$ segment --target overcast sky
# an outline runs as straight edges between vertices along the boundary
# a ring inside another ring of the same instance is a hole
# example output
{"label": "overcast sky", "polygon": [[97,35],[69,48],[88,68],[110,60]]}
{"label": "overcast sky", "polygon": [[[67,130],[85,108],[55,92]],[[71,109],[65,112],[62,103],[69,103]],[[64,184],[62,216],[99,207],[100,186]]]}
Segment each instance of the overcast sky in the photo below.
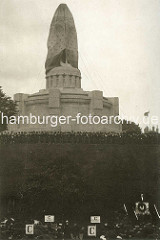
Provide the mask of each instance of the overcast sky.
{"label": "overcast sky", "polygon": [[142,117],[145,111],[150,110],[150,115],[156,115],[160,118],[160,0],[55,0],[0,0],[0,56],[0,84],[8,95],[13,96],[13,94],[18,92],[29,93],[34,93],[45,87],[45,63],[47,52],[47,41],[50,24],[56,9],[60,3],[67,3],[73,15],[78,35],[79,55],[79,68],[82,74],[82,88],[85,90],[92,90],[96,89],[103,90],[105,97],[118,96],[120,100],[120,113],[129,116],[137,116]]}

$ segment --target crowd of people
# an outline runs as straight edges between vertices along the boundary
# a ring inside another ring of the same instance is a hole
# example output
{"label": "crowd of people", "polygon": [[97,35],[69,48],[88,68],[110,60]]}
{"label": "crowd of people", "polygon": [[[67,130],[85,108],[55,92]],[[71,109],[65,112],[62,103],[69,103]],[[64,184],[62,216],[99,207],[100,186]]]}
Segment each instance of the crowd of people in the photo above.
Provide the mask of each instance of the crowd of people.
{"label": "crowd of people", "polygon": [[[67,219],[64,223],[56,222],[52,223],[48,223],[41,221],[35,220],[25,221],[23,222],[19,220],[15,220],[14,218],[4,218],[0,224],[0,240],[13,239],[19,239],[23,240],[28,239],[57,239],[66,240],[64,239],[70,240],[68,239],[74,240],[93,239],[93,235],[91,238],[88,234],[88,226],[93,225],[89,223],[84,225],[75,223],[76,222],[70,223]],[[160,227],[152,222],[141,222],[135,223],[128,221],[120,221],[113,224],[111,224],[104,222],[96,225],[96,235],[94,239],[108,240],[113,239],[160,239]],[[25,227],[28,223],[33,225],[33,234],[26,234]]]}
{"label": "crowd of people", "polygon": [[117,133],[109,132],[111,133],[97,132],[46,132],[40,131],[42,132],[38,132],[32,131],[34,132],[1,132],[0,135],[0,144],[12,144],[21,143],[19,144],[28,143],[75,143],[96,144],[133,144],[160,144],[160,134],[155,132],[151,133],[145,133],[127,132]]}

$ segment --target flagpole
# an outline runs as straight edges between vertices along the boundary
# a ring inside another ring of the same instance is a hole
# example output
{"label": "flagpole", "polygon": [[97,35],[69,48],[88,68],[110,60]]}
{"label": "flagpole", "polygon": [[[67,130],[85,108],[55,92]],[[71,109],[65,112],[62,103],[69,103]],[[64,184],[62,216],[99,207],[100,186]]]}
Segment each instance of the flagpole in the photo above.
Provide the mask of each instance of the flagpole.
{"label": "flagpole", "polygon": [[138,217],[134,209],[134,213],[137,220],[138,220]]}
{"label": "flagpole", "polygon": [[128,212],[125,204],[124,203],[124,208],[127,215],[128,215]]}
{"label": "flagpole", "polygon": [[158,217],[160,220],[160,216],[157,209],[155,204],[154,203],[154,207]]}

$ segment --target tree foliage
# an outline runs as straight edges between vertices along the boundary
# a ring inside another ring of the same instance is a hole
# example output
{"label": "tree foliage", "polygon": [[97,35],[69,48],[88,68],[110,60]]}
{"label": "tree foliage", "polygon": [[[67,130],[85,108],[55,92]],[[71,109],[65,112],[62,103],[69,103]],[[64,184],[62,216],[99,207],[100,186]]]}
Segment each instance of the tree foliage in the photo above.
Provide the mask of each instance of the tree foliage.
{"label": "tree foliage", "polygon": [[0,148],[1,162],[0,160],[1,190],[1,194],[4,198],[3,208],[4,214],[9,211],[6,205],[7,200],[14,197],[16,204],[11,212],[14,211],[14,215],[21,218],[32,218],[43,219],[44,215],[55,215],[57,221],[62,221],[64,218],[76,221],[76,217],[80,221],[84,219],[87,221],[89,216],[100,215],[108,220],[112,219],[113,211],[123,208],[125,202],[133,214],[132,205],[135,203],[142,192],[151,199],[151,203],[157,201],[157,192],[158,172],[159,166],[158,157],[159,150],[158,146],[153,146],[133,144],[129,145],[108,144],[104,145],[66,144],[17,144],[15,145],[4,145]]}
{"label": "tree foliage", "polygon": [[125,120],[123,120],[122,127],[122,131],[128,133],[141,133],[141,128],[138,126],[140,125],[133,122]]}
{"label": "tree foliage", "polygon": [[[67,157],[65,158],[58,158],[54,161],[50,159],[47,161],[46,159],[41,165],[37,164],[36,171],[34,170],[32,174],[30,174],[21,185],[21,189],[20,190],[23,196],[22,201],[24,203],[25,209],[27,209],[27,214],[32,214],[32,212],[36,210],[36,214],[41,215],[43,211],[49,214],[54,208],[54,214],[60,215],[60,217],[64,214],[69,215],[68,211],[71,204],[73,212],[77,209],[77,204],[80,205],[84,199],[85,191],[86,186],[78,162],[74,162],[74,160]],[[26,207],[26,203],[32,209],[30,212]]]}
{"label": "tree foliage", "polygon": [[[1,85],[0,87],[0,111],[1,115],[3,112],[3,116],[7,116],[8,117],[12,116],[16,114],[16,104],[11,98],[11,97],[6,96],[6,95],[3,91]],[[6,130],[7,130],[7,122],[6,118],[3,118],[3,123],[2,120],[2,116],[0,119],[0,132]]]}

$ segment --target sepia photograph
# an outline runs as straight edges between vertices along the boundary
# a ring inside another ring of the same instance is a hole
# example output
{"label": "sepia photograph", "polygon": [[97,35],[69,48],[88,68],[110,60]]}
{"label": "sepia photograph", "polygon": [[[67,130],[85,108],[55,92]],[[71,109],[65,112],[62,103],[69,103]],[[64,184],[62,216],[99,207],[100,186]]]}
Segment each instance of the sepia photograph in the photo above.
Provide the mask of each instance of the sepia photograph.
{"label": "sepia photograph", "polygon": [[0,240],[25,240],[29,239],[60,240],[92,240],[137,239],[156,240],[160,239],[160,63],[160,0],[24,0],[0,0],[0,61],[1,65],[0,74]]}

